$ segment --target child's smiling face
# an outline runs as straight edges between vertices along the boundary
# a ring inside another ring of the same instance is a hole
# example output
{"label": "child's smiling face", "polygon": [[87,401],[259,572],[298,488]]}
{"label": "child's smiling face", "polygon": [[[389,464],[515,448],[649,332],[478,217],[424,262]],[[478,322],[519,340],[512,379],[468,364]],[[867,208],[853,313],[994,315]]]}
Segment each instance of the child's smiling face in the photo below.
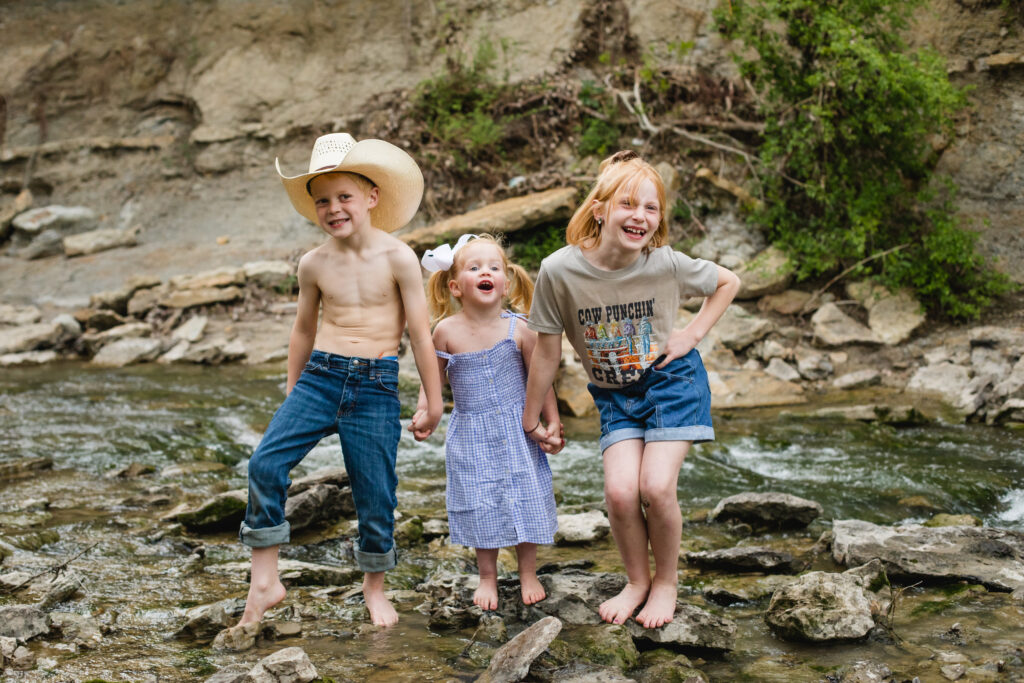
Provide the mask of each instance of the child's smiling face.
{"label": "child's smiling face", "polygon": [[601,231],[602,242],[609,240],[616,246],[627,251],[641,251],[650,243],[661,221],[662,213],[656,186],[651,180],[644,179],[636,188],[635,193],[622,192],[609,201],[604,208],[606,213]]}
{"label": "child's smiling face", "polygon": [[452,295],[461,302],[464,308],[467,304],[485,306],[496,304],[500,306],[506,291],[505,259],[498,245],[488,241],[479,240],[470,242],[459,250],[456,259],[457,274],[448,282]]}
{"label": "child's smiling face", "polygon": [[380,189],[373,187],[367,188],[355,178],[346,173],[328,173],[314,178],[309,185],[320,226],[329,236],[342,239],[350,236],[364,227],[370,225],[370,209],[376,207]]}

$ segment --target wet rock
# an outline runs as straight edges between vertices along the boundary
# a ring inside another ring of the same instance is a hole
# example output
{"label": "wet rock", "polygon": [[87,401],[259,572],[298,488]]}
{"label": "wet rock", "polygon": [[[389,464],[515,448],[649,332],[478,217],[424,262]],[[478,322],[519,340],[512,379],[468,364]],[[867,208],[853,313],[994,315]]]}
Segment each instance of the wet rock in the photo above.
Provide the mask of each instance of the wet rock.
{"label": "wet rock", "polygon": [[355,513],[355,506],[350,487],[341,488],[329,484],[319,483],[288,497],[285,507],[285,516],[293,532],[311,527],[334,523],[340,519],[353,517]]}
{"label": "wet rock", "polygon": [[[303,586],[307,585],[326,586],[340,586],[352,584],[360,579],[362,575],[356,567],[339,567],[287,559],[280,559],[278,566],[281,582],[288,586]],[[234,562],[211,565],[204,568],[205,572],[237,577],[247,576],[250,569],[250,562]]]}
{"label": "wet rock", "polygon": [[53,460],[49,457],[40,457],[28,458],[22,457],[10,461],[0,462],[0,480],[19,479],[24,477],[33,476],[40,471],[51,469],[53,465]]}
{"label": "wet rock", "polygon": [[810,380],[824,379],[833,373],[834,367],[829,356],[818,351],[805,346],[797,346],[793,353],[796,363],[798,371],[803,378]]}
{"label": "wet rock", "polygon": [[762,296],[780,293],[786,289],[792,280],[795,269],[784,252],[776,247],[771,246],[758,254],[751,260],[736,270],[741,282],[741,286],[736,298],[739,300],[754,299]]}
{"label": "wet rock", "polygon": [[149,338],[134,338],[130,339],[122,339],[106,345],[90,360],[93,365],[105,367],[120,367],[156,359],[162,350],[162,344],[160,340]]}
{"label": "wet rock", "polygon": [[104,308],[103,309],[86,308],[76,311],[74,314],[75,319],[79,322],[83,329],[95,332],[102,332],[123,325],[128,324],[129,321],[123,316],[112,310]]}
{"label": "wet rock", "polygon": [[184,362],[211,365],[237,360],[243,358],[247,355],[246,347],[240,339],[229,339],[222,335],[217,335],[201,343],[190,345],[183,340],[170,352],[160,359],[163,363],[174,362]]}
{"label": "wet rock", "polygon": [[592,510],[587,512],[575,514],[561,514],[557,516],[558,528],[555,534],[555,545],[566,545],[595,542],[607,536],[610,531],[610,524],[602,511],[598,510]]}
{"label": "wet rock", "polygon": [[420,542],[423,537],[423,520],[418,516],[414,516],[406,520],[401,521],[396,525],[394,535],[396,543],[404,547],[412,546]]}
{"label": "wet rock", "polygon": [[194,462],[181,463],[164,468],[159,475],[162,478],[167,478],[180,477],[198,474],[214,472],[224,472],[229,468],[222,463],[210,461],[192,461]]}
{"label": "wet rock", "polygon": [[326,467],[315,471],[306,476],[293,480],[288,489],[288,496],[293,496],[298,494],[305,490],[320,484],[325,484],[341,488],[349,487],[349,477],[344,467]]}
{"label": "wet rock", "polygon": [[703,598],[712,603],[727,606],[743,603],[753,603],[769,598],[776,589],[792,580],[788,576],[778,575],[772,575],[764,576],[756,575],[754,576],[714,577],[711,584],[706,584],[702,590]]}
{"label": "wet rock", "polygon": [[42,586],[45,593],[41,600],[37,603],[37,607],[43,610],[49,610],[58,604],[73,598],[83,587],[83,578],[74,571],[67,571],[54,578]]}
{"label": "wet rock", "polygon": [[635,675],[636,683],[708,683],[709,679],[704,673],[694,667],[693,663],[685,656],[666,649],[659,649],[642,653],[640,663],[641,670]]}
{"label": "wet rock", "polygon": [[842,683],[887,683],[892,680],[892,671],[885,664],[867,661],[857,661],[840,672]]}
{"label": "wet rock", "polygon": [[504,643],[508,641],[508,634],[507,627],[504,620],[500,615],[490,612],[486,612],[481,615],[479,622],[478,639],[485,642],[498,643]]}
{"label": "wet rock", "polygon": [[18,326],[36,323],[40,321],[42,316],[41,312],[37,307],[29,305],[18,305],[4,304],[0,303],[0,325],[7,325]]}
{"label": "wet rock", "polygon": [[213,650],[233,652],[245,651],[254,647],[256,639],[260,632],[262,625],[258,622],[253,622],[228,628],[217,634],[211,646]]}
{"label": "wet rock", "polygon": [[562,622],[557,618],[548,616],[533,624],[502,647],[495,653],[487,670],[475,680],[479,683],[513,683],[525,678],[533,661],[544,651],[561,630]]}
{"label": "wet rock", "polygon": [[970,526],[979,527],[983,526],[983,522],[978,518],[968,514],[960,515],[955,515],[944,513],[935,514],[931,519],[923,523],[923,526],[928,527],[959,526]]}
{"label": "wet rock", "polygon": [[625,624],[633,638],[641,643],[667,646],[674,649],[688,649],[693,648],[720,651],[728,651],[733,649],[736,631],[736,624],[730,620],[720,617],[693,605],[679,603],[676,607],[672,622],[655,629],[645,628],[632,619]]}
{"label": "wet rock", "polygon": [[276,640],[280,639],[300,636],[302,632],[302,626],[301,622],[295,621],[263,621],[261,633],[262,637]]}
{"label": "wet rock", "polygon": [[231,664],[217,672],[212,676],[206,679],[205,683],[245,683],[249,673],[250,667],[244,664]]}
{"label": "wet rock", "polygon": [[749,492],[728,497],[719,502],[709,515],[708,520],[714,522],[737,520],[749,523],[757,527],[781,528],[806,526],[823,513],[822,506],[818,503],[789,494],[774,492],[757,493]]}
{"label": "wet rock", "polygon": [[109,309],[121,315],[129,313],[129,302],[137,292],[157,287],[163,282],[157,277],[149,275],[137,275],[128,279],[121,289],[103,291],[90,296],[90,308],[101,309]]}
{"label": "wet rock", "polygon": [[468,232],[477,233],[499,233],[507,235],[518,230],[553,223],[563,223],[571,217],[577,205],[575,188],[566,187],[553,189],[497,202],[461,215],[446,219],[433,225],[396,235],[418,252],[447,241],[454,243],[457,236]]}
{"label": "wet rock", "polygon": [[231,598],[214,603],[195,607],[186,612],[186,623],[175,633],[175,637],[190,637],[198,639],[207,639],[215,637],[219,632],[237,622],[244,610],[245,599]]}
{"label": "wet rock", "polygon": [[101,645],[103,637],[103,627],[94,617],[68,612],[51,612],[50,617],[52,630],[59,632],[65,641],[69,641],[77,647],[82,647],[94,649]]}
{"label": "wet rock", "polygon": [[446,536],[449,534],[449,525],[447,521],[442,519],[429,519],[424,521],[423,526],[423,538],[429,540]]}
{"label": "wet rock", "polygon": [[152,465],[134,462],[119,468],[116,468],[105,473],[105,478],[112,479],[120,478],[125,479],[132,479],[154,473],[156,468]]}
{"label": "wet rock", "polygon": [[828,303],[817,310],[811,319],[815,338],[822,344],[826,346],[839,346],[856,343],[878,344],[882,341],[873,331],[842,312],[836,304]]}
{"label": "wet rock", "polygon": [[791,553],[763,546],[741,546],[719,550],[685,553],[685,558],[688,563],[704,569],[719,569],[729,571],[779,573],[789,573],[796,570],[798,564]]}
{"label": "wet rock", "polygon": [[83,334],[80,340],[81,345],[90,353],[94,353],[105,346],[117,341],[128,339],[149,338],[152,334],[152,328],[148,323],[140,322],[130,322],[115,326],[102,331]]}
{"label": "wet rock", "polygon": [[163,517],[183,524],[187,529],[197,532],[206,532],[231,528],[236,528],[244,518],[247,502],[247,492],[243,490],[234,490],[222,493],[192,509],[176,510],[172,511]]}
{"label": "wet rock", "polygon": [[865,637],[874,626],[870,600],[865,593],[862,578],[853,575],[819,572],[808,572],[774,592],[764,616],[765,623],[780,637],[787,640],[818,642],[837,640],[856,640]]}
{"label": "wet rock", "polygon": [[50,622],[47,613],[34,606],[13,604],[0,606],[0,636],[10,637],[25,641],[37,636],[48,633],[50,629]]}
{"label": "wet rock", "polygon": [[9,665],[11,669],[19,671],[28,671],[36,668],[36,658],[33,652],[23,645],[16,648],[13,654]]}
{"label": "wet rock", "polygon": [[942,362],[920,367],[908,381],[907,390],[911,392],[920,392],[934,395],[949,405],[963,412],[967,412],[965,402],[970,402],[970,396],[964,397],[964,390],[970,380],[970,369],[964,366],[948,362]]}
{"label": "wet rock", "polygon": [[18,645],[16,639],[8,636],[0,636],[0,672],[4,668],[4,664],[11,659]]}
{"label": "wet rock", "polygon": [[634,668],[639,660],[639,652],[627,627],[623,625],[602,624],[595,626],[582,627],[573,631],[572,648],[577,651],[577,656],[584,661],[602,666],[609,666],[623,671]]}
{"label": "wet rock", "polygon": [[278,651],[262,659],[249,671],[247,680],[253,683],[306,683],[316,680],[319,676],[316,669],[304,651],[298,647],[289,647]]}
{"label": "wet rock", "polygon": [[137,238],[138,228],[129,228],[124,230],[114,229],[100,229],[64,237],[62,244],[65,255],[71,257],[86,255],[121,247],[128,247],[137,245]]}
{"label": "wet rock", "polygon": [[890,579],[939,581],[955,581],[964,580],[984,585],[991,590],[1011,592],[1024,586],[1024,533],[1002,529],[956,526],[929,528],[919,525],[881,526],[858,520],[835,520],[833,527],[832,553],[835,561],[849,566],[862,564],[876,557],[884,563]]}

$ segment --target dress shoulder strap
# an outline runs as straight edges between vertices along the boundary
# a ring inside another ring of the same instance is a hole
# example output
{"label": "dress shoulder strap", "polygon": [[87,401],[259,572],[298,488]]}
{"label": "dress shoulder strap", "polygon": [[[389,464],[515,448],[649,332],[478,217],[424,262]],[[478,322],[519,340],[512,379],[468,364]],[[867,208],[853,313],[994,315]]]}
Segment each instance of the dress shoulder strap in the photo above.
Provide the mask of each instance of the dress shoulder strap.
{"label": "dress shoulder strap", "polygon": [[435,348],[435,353],[437,356],[446,360],[451,360],[452,356],[452,355],[444,351],[436,350]]}
{"label": "dress shoulder strap", "polygon": [[520,319],[526,320],[526,317],[520,314],[510,311],[503,311],[500,317],[508,317],[510,320],[507,338],[511,339],[514,338],[514,332],[517,320]]}

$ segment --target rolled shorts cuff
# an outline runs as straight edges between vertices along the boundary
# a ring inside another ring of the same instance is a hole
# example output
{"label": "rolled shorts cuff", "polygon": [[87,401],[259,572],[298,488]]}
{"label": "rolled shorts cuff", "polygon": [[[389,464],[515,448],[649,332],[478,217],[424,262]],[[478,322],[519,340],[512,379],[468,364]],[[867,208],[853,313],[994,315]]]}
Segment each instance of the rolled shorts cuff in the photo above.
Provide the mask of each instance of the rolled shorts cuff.
{"label": "rolled shorts cuff", "polygon": [[284,544],[290,542],[290,525],[287,521],[277,526],[254,529],[250,527],[243,521],[240,528],[239,535],[240,540],[243,544],[252,548],[260,548]]}
{"label": "rolled shorts cuff", "polygon": [[376,553],[363,551],[357,548],[354,549],[354,555],[357,565],[362,572],[380,572],[389,570],[393,568],[397,565],[397,556],[395,548],[393,547],[384,553]]}
{"label": "rolled shorts cuff", "polygon": [[645,442],[666,441],[690,441],[697,443],[715,440],[714,429],[710,426],[696,425],[684,427],[660,428],[645,430],[638,428],[625,428],[615,430],[601,437],[599,446],[602,452],[616,443],[630,439],[641,439]]}

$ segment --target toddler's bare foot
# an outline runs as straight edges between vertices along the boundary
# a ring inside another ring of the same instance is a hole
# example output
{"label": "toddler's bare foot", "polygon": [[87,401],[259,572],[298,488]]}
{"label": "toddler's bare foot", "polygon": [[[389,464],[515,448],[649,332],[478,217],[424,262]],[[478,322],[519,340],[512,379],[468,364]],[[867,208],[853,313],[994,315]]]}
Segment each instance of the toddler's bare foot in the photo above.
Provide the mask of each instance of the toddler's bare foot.
{"label": "toddler's bare foot", "polygon": [[496,577],[490,578],[485,578],[481,577],[479,585],[474,593],[473,602],[483,610],[488,611],[497,609],[498,600],[497,587],[497,581]]}
{"label": "toddler's bare foot", "polygon": [[599,614],[604,622],[616,624],[623,624],[629,618],[639,605],[643,603],[649,592],[649,585],[639,585],[628,583],[618,595],[602,603],[599,607]]}
{"label": "toddler's bare foot", "polygon": [[520,573],[521,594],[524,604],[531,605],[536,603],[546,598],[546,593],[544,587],[539,581],[535,573]]}
{"label": "toddler's bare foot", "polygon": [[241,626],[252,623],[257,623],[261,621],[266,611],[282,601],[286,593],[285,587],[279,580],[275,581],[265,586],[250,585],[245,607],[242,617],[237,626]]}
{"label": "toddler's bare foot", "polygon": [[644,607],[634,620],[645,628],[658,628],[672,621],[676,607],[677,587],[675,583],[665,584],[655,582],[652,586],[647,600]]}
{"label": "toddler's bare foot", "polygon": [[398,623],[399,615],[384,592],[383,577],[379,581],[369,580],[370,574],[364,575],[363,590],[364,600],[370,615],[371,623],[378,626],[390,627]]}

